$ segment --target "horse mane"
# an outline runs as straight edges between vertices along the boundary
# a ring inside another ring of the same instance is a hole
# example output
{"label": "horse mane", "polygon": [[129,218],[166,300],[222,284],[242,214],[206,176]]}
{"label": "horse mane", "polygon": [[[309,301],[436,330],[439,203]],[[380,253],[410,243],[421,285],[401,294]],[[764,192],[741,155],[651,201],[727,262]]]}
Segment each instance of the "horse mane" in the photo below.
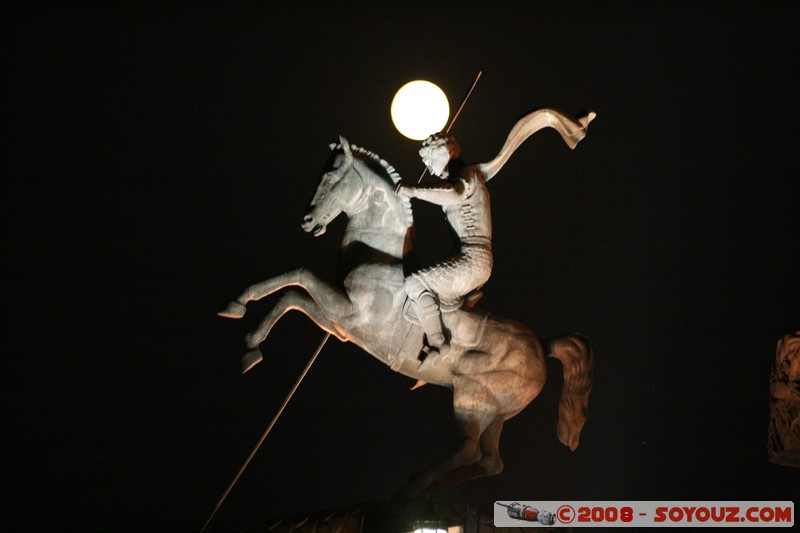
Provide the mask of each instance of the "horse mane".
{"label": "horse mane", "polygon": [[[385,180],[387,179],[391,181],[390,189],[394,189],[396,185],[402,181],[402,178],[393,166],[377,154],[367,149],[351,143],[350,148],[354,156],[361,160],[374,170],[379,170],[374,166],[378,165],[383,172],[375,172],[378,176]],[[397,196],[400,201],[406,215],[406,220],[409,220],[409,226],[413,224],[413,214],[410,199]],[[342,150],[342,145],[338,143],[333,143],[329,145],[331,150]]]}
{"label": "horse mane", "polygon": [[[363,156],[362,159],[367,159],[380,165],[384,170],[386,175],[384,177],[390,178],[395,186],[398,183],[402,180],[401,176],[397,172],[395,168],[377,154],[365,148],[350,144],[350,148],[354,155],[357,153]],[[342,150],[342,145],[338,143],[333,143],[329,145],[331,150]]]}

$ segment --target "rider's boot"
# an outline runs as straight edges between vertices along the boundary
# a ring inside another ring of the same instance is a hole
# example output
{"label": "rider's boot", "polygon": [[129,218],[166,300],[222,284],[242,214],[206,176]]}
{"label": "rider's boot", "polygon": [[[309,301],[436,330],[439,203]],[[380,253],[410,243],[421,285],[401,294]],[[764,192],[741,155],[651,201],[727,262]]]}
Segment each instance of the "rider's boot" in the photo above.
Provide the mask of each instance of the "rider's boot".
{"label": "rider's boot", "polygon": [[426,362],[432,362],[447,355],[451,348],[445,337],[442,327],[440,310],[435,298],[431,292],[426,291],[422,293],[417,301],[420,311],[420,320],[427,337],[428,346]]}
{"label": "rider's boot", "polygon": [[424,349],[428,356],[424,361],[431,361],[448,354],[450,346],[445,337],[443,331],[439,306],[433,293],[418,279],[414,276],[410,276],[406,278],[405,287],[410,299],[416,304],[419,319],[426,336],[428,346]]}

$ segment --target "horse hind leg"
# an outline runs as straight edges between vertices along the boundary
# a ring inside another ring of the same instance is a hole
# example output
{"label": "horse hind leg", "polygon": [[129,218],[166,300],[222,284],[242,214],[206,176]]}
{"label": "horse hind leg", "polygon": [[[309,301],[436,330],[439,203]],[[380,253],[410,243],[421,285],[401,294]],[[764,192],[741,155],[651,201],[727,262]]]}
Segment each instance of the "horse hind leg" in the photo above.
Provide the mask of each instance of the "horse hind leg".
{"label": "horse hind leg", "polygon": [[242,372],[245,373],[264,359],[258,347],[267,337],[272,328],[283,315],[292,310],[300,311],[310,318],[322,329],[342,340],[346,340],[336,326],[334,322],[325,312],[317,302],[307,295],[291,289],[285,293],[262,321],[257,328],[244,338],[249,351],[242,357]]}
{"label": "horse hind leg", "polygon": [[437,478],[430,488],[432,493],[442,492],[452,486],[471,479],[499,474],[503,471],[504,465],[499,453],[499,440],[506,417],[497,415],[480,436],[479,444],[481,453],[480,459],[475,463],[456,469]]}
{"label": "horse hind leg", "polygon": [[455,451],[439,462],[424,470],[413,475],[406,487],[396,496],[401,499],[417,499],[429,497],[439,480],[450,473],[479,462],[482,457],[480,439],[482,434],[491,423],[494,416],[483,413],[476,413],[456,410],[456,417],[460,423],[463,435],[461,442]]}
{"label": "horse hind leg", "polygon": [[[516,371],[496,371],[473,374],[460,374],[454,378],[453,402],[456,415],[465,429],[465,439],[459,451],[427,472],[424,487],[429,493],[444,490],[457,483],[473,478],[497,474],[503,470],[503,464],[499,454],[499,440],[504,421],[518,413],[538,395],[544,384],[545,377],[543,364],[530,368],[534,373],[529,376],[522,376]],[[475,370],[484,355],[471,358],[462,358],[461,371]],[[515,351],[507,345],[506,358],[514,359],[508,355],[508,350]],[[527,352],[518,350],[518,355],[524,356]],[[473,455],[469,456],[461,450],[469,450]],[[533,355],[539,352],[532,352],[527,355]]]}

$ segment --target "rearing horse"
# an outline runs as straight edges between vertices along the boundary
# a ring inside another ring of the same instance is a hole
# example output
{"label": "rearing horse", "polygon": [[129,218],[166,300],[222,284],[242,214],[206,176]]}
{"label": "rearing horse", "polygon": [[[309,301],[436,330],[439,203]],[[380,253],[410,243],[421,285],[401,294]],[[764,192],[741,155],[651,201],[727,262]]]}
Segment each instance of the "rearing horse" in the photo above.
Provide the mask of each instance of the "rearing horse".
{"label": "rearing horse", "polygon": [[[403,257],[410,252],[412,213],[409,201],[392,193],[400,178],[393,168],[378,156],[341,138],[340,146],[331,145],[335,155],[331,169],[324,173],[301,224],[304,230],[316,236],[322,235],[330,222],[343,212],[348,218],[341,249],[345,273],[342,287],[326,282],[302,267],[250,286],[219,315],[230,318],[242,318],[246,304],[293,285],[305,291],[286,290],[259,326],[245,338],[249,351],[242,360],[245,372],[262,359],[259,347],[277,321],[290,309],[303,312],[321,328],[343,341],[351,341],[393,369],[415,379],[452,388],[455,415],[464,434],[456,451],[438,463],[412,477],[403,494],[410,497],[424,496],[470,478],[501,473],[503,464],[497,447],[504,422],[524,409],[541,391],[547,378],[543,346],[534,334],[522,324],[475,309],[464,307],[443,313],[443,322],[452,344],[449,356],[420,367],[419,355],[423,348],[423,331],[415,320],[403,288]],[[578,334],[551,339],[548,347],[550,355],[562,361],[564,376],[557,431],[559,440],[573,451],[578,446],[579,436],[586,419],[593,372],[593,355],[589,343]],[[497,158],[480,166],[490,179],[525,138],[543,127],[554,127],[572,149],[584,137],[593,112],[577,122],[547,108],[526,116],[517,123]]]}

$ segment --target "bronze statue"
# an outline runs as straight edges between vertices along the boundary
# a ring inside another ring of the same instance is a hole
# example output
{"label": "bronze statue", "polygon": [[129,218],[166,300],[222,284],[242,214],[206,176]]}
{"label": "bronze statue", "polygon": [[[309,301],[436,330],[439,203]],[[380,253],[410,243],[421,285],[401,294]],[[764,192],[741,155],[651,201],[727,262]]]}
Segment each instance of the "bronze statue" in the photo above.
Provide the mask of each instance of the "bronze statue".
{"label": "bronze statue", "polygon": [[[437,200],[430,187],[404,187],[396,170],[374,153],[339,139],[331,169],[324,173],[301,224],[304,230],[318,237],[332,220],[344,212],[348,219],[341,246],[342,264],[349,265],[341,287],[321,279],[301,267],[248,287],[219,314],[232,319],[244,316],[247,304],[293,285],[303,290],[286,290],[259,326],[245,338],[249,351],[241,360],[245,372],[263,359],[258,348],[275,324],[287,311],[296,310],[308,315],[320,328],[342,340],[353,342],[391,368],[410,377],[453,389],[454,412],[464,433],[461,445],[451,456],[412,477],[403,494],[412,497],[425,496],[467,479],[499,473],[503,467],[497,446],[504,422],[521,411],[539,394],[546,380],[545,352],[540,341],[525,325],[458,303],[465,293],[481,285],[491,271],[490,218],[486,185],[522,141],[543,127],[554,127],[572,148],[584,135],[594,112],[575,121],[547,108],[524,117],[516,124],[499,154],[492,162],[466,167],[467,174],[446,185],[459,198],[447,218],[463,230],[460,234],[464,246],[471,246],[470,224],[479,229],[476,244],[486,253],[484,272],[465,275],[473,280],[450,291],[439,285],[425,288],[446,304],[441,312],[441,331],[450,346],[446,357],[436,357],[421,366],[426,329],[417,304],[408,297],[402,259],[410,250],[413,219],[409,196]],[[562,361],[565,381],[559,406],[558,439],[574,451],[586,419],[593,372],[593,354],[589,342],[578,334],[555,338],[547,344],[548,354]],[[480,223],[469,222],[461,206],[471,207]],[[473,205],[463,193],[487,195]],[[458,272],[465,263],[458,257],[452,267]]]}

